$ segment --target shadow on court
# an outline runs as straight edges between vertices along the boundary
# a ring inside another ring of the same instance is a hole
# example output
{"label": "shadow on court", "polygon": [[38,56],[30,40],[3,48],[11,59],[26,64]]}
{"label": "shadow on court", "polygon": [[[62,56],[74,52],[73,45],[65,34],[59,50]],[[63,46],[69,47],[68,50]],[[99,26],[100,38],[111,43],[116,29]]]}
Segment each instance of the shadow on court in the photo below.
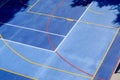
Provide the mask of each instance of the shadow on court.
{"label": "shadow on court", "polygon": [[[24,10],[28,6],[24,5],[24,4],[27,4],[27,3],[29,0],[22,0],[20,1],[20,0],[1,0],[0,3],[1,6],[0,6],[0,22],[2,22],[2,23],[7,23],[9,21],[14,18],[15,14],[21,10]],[[0,24],[0,26],[3,24]],[[25,3],[23,4],[23,3]]]}
{"label": "shadow on court", "polygon": [[117,13],[116,14],[116,18],[113,22],[113,23],[117,23],[120,24],[120,0],[73,0],[71,5],[72,7],[81,6],[85,6],[89,5],[92,1],[94,1],[98,3],[98,5],[100,8],[106,6],[111,6],[111,9],[109,10],[116,10],[119,12]]}

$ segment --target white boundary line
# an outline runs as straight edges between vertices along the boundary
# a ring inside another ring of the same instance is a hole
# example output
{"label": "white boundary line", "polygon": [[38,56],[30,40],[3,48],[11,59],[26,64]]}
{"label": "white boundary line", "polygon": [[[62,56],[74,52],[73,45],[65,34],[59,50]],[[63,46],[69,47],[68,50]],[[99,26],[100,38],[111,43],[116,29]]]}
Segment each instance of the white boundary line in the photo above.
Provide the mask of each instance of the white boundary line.
{"label": "white boundary line", "polygon": [[[66,36],[58,34],[49,32],[44,31],[35,29],[25,27],[12,24],[8,23],[5,23],[5,26],[6,25],[13,27],[24,29],[32,31],[39,32],[52,35],[62,37],[64,38]],[[4,24],[4,23],[1,23],[3,24]]]}
{"label": "white boundary line", "polygon": [[55,53],[57,51],[66,39],[76,26],[85,14],[92,4],[94,2],[92,2],[83,13],[80,17],[75,24],[67,34],[65,37],[58,46],[54,51]]}
{"label": "white boundary line", "polygon": [[[17,44],[24,46],[25,46],[37,49],[46,51],[50,52],[54,52],[54,51],[42,48],[37,47],[30,45],[22,43],[19,42],[6,39],[2,39],[8,42],[14,43]],[[1,40],[1,39],[0,38],[0,40]]]}

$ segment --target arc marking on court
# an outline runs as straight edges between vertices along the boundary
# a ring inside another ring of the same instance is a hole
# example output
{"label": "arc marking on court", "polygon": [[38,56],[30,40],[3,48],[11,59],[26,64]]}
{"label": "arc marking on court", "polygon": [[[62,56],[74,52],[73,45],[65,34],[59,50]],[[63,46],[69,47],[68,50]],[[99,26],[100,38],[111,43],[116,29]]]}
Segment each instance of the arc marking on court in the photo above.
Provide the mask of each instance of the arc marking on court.
{"label": "arc marking on court", "polygon": [[5,40],[1,34],[0,33],[0,37],[3,42],[8,49],[16,55],[18,56],[25,61],[34,65],[45,68],[57,71],[62,72],[67,74],[71,74],[72,75],[81,77],[89,79],[91,79],[91,77],[89,76],[85,76],[81,74],[76,74],[78,73],[71,72],[64,70],[53,67],[44,65],[36,62],[34,62],[26,58],[19,53],[9,45],[7,41],[5,41]]}
{"label": "arc marking on court", "polygon": [[95,72],[92,78],[91,79],[91,80],[95,80],[94,79],[97,74],[97,73],[102,65],[102,64],[104,61],[112,45],[118,34],[120,30],[120,28],[118,28],[114,36],[113,37],[113,38],[110,43],[103,57],[98,66],[98,67]]}
{"label": "arc marking on court", "polygon": [[[36,5],[37,5],[37,3],[41,0],[37,0],[33,5],[29,6],[29,7],[26,12],[33,14],[40,15],[41,16],[45,16],[54,18],[61,19],[72,22],[77,22],[77,20],[75,19],[62,17],[61,16],[57,16],[44,13],[36,12],[31,11],[32,8]],[[105,25],[91,22],[87,21],[84,21],[80,20],[79,22],[90,25],[94,25],[95,26],[108,28],[117,29],[114,27]]]}
{"label": "arc marking on court", "polygon": [[[88,11],[94,14],[100,15],[104,15],[105,14],[101,12],[97,12],[91,9],[88,9]],[[87,7],[86,6],[86,8],[87,8]]]}
{"label": "arc marking on court", "polygon": [[[88,11],[94,14],[100,15],[104,15],[104,13],[103,12],[99,12],[91,9],[89,7]],[[92,4],[94,3],[93,1]],[[87,5],[86,8],[88,7]]]}
{"label": "arc marking on court", "polygon": [[30,77],[31,76],[27,76],[23,74],[22,74],[9,70],[2,68],[0,68],[0,70],[14,74],[20,76],[31,79],[32,80],[38,80],[38,79]]}

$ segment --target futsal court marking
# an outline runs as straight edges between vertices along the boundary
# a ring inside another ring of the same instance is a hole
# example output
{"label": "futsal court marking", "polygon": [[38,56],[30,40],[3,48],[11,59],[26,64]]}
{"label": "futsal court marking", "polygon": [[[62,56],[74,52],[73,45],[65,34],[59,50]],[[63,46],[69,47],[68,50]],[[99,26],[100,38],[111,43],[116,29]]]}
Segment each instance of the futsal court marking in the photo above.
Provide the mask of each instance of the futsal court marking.
{"label": "futsal court marking", "polygon": [[10,73],[20,76],[24,77],[28,79],[34,80],[38,80],[38,79],[28,76],[27,76],[23,74],[18,73],[14,71],[9,70],[2,68],[0,68],[0,70]]}
{"label": "futsal court marking", "polygon": [[84,76],[84,75],[73,72],[68,71],[57,68],[49,66],[44,65],[30,60],[23,56],[10,46],[7,41],[6,42],[2,35],[0,35],[2,41],[9,50],[13,53],[19,57],[23,60],[31,64],[41,67],[53,70],[57,71],[68,74],[81,77],[89,79],[92,77],[89,76]]}
{"label": "futsal court marking", "polygon": [[[36,5],[37,5],[40,0],[36,0],[35,4],[34,2],[33,5],[28,5],[29,8],[25,11],[32,14],[34,14],[42,16],[52,17],[53,18],[62,19],[72,22],[77,22],[77,20],[71,18],[67,18],[59,16],[54,16],[56,15],[47,14],[38,12],[34,12],[30,10],[35,6]],[[92,25],[100,27],[111,28],[116,29],[116,28],[111,26],[107,26],[102,24],[95,23],[86,21],[82,21],[80,20],[79,22],[86,24]],[[92,4],[92,3],[91,2],[91,4]]]}
{"label": "futsal court marking", "polygon": [[91,80],[94,80],[96,75],[97,75],[98,72],[104,61],[107,56],[108,53],[112,45],[118,34],[120,30],[120,28],[118,28],[114,36],[113,37],[113,38],[108,47],[103,57],[98,66],[98,67],[95,72]]}
{"label": "futsal court marking", "polygon": [[120,62],[120,57],[119,57],[117,62],[111,75],[109,80],[111,80],[111,79],[115,72]]}

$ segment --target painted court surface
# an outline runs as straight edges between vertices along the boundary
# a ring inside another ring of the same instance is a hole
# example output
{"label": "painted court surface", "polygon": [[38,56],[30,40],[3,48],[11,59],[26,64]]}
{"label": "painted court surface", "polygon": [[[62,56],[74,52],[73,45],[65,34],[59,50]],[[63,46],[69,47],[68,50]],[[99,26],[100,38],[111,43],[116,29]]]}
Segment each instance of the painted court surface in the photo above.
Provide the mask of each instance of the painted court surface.
{"label": "painted court surface", "polygon": [[[20,3],[27,6],[25,9],[23,8],[17,13],[15,14],[13,19],[5,23],[1,21],[0,32],[0,69],[0,80],[101,80],[101,79],[105,80],[109,80],[112,73],[120,55],[120,48],[119,44],[120,34],[118,26],[112,23],[116,16],[114,13],[114,10],[109,10],[110,7],[99,8],[95,2],[91,3],[89,6],[85,7],[77,6],[79,7],[71,7],[72,0],[64,0],[61,2],[62,0],[30,0],[27,4]],[[5,5],[1,7],[9,10],[10,2],[9,0]]]}

